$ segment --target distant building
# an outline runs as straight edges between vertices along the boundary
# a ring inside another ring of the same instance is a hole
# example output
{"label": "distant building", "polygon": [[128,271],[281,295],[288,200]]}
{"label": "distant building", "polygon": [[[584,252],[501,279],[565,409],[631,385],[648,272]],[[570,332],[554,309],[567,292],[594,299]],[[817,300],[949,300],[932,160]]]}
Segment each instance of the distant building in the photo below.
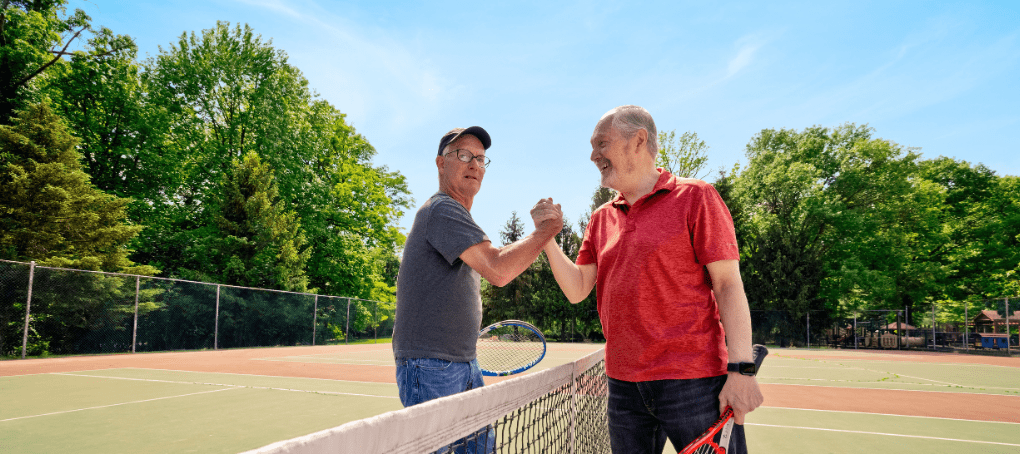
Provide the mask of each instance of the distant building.
{"label": "distant building", "polygon": [[[1006,318],[1002,316],[995,310],[983,310],[969,323],[972,327],[972,332],[979,333],[1007,333]],[[1009,328],[1020,327],[1020,316],[1014,311],[1009,317]]]}

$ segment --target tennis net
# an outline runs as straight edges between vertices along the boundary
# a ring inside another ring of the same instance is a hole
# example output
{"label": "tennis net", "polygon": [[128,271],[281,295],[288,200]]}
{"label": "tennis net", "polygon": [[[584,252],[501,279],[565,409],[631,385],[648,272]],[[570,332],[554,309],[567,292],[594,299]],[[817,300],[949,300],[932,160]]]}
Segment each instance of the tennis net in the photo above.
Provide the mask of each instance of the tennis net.
{"label": "tennis net", "polygon": [[444,398],[435,400],[296,438],[271,444],[244,454],[393,453],[565,453],[590,454],[610,452],[606,411],[608,387],[605,371],[604,348],[577,361]]}

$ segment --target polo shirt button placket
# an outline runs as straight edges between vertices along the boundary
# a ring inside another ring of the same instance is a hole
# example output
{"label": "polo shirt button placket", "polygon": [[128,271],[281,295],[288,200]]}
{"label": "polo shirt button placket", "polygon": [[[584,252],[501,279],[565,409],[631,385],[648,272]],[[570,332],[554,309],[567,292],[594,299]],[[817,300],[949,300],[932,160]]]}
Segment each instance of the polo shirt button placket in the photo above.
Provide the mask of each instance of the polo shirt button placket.
{"label": "polo shirt button placket", "polygon": [[626,219],[624,233],[636,231],[635,214],[636,214],[633,205],[623,212]]}

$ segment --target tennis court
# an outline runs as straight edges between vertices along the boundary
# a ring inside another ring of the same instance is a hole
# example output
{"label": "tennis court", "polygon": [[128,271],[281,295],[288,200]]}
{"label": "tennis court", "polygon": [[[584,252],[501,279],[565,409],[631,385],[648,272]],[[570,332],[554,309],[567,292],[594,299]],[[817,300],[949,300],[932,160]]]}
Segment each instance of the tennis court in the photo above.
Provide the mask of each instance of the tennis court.
{"label": "tennis court", "polygon": [[[401,408],[393,378],[394,368],[389,344],[272,348],[0,361],[0,453],[70,452],[85,453],[241,452]],[[1020,358],[909,352],[785,349],[772,348],[760,374],[766,405],[748,416],[746,429],[751,450],[756,453],[871,452],[924,453],[943,452],[1020,453]],[[602,347],[596,344],[553,344],[542,363],[526,375],[572,362]],[[487,384],[505,380],[487,377]]]}

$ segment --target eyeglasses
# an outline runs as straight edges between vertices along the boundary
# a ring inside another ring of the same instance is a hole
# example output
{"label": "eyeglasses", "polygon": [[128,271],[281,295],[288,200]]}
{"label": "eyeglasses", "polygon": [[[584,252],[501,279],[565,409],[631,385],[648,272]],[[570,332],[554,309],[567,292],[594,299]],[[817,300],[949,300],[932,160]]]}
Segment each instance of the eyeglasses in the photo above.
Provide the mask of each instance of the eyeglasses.
{"label": "eyeglasses", "polygon": [[447,153],[444,156],[448,155],[452,153],[456,153],[458,159],[463,162],[468,163],[473,159],[476,161],[476,164],[484,168],[487,168],[491,162],[489,158],[483,155],[474,155],[469,151],[465,149],[458,149]]}

